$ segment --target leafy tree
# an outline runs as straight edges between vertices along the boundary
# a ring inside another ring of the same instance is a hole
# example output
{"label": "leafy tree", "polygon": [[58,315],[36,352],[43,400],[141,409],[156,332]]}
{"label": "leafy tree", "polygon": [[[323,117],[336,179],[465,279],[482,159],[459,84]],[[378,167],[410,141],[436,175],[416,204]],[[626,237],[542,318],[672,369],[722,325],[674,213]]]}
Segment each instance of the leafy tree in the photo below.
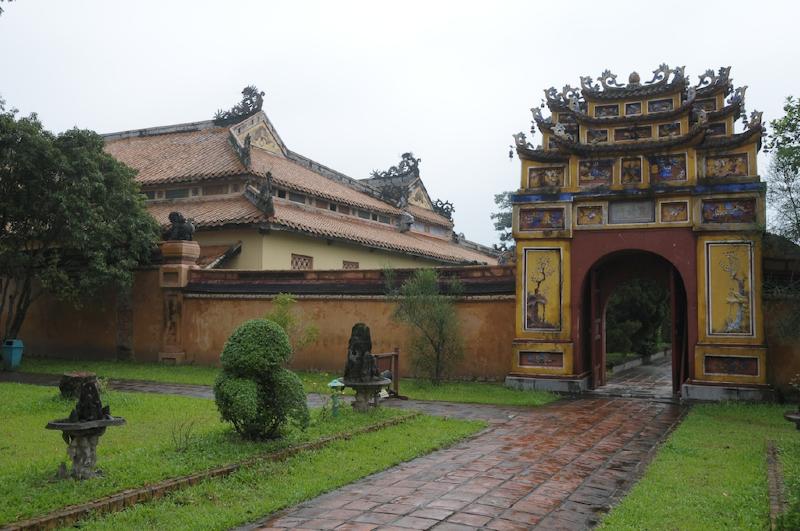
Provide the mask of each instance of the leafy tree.
{"label": "leafy tree", "polygon": [[245,438],[256,439],[269,439],[280,435],[280,430],[289,423],[294,424],[304,429],[309,424],[309,415],[302,383],[297,375],[283,367],[292,354],[288,336],[278,324],[264,319],[256,319],[244,323],[233,332],[226,343],[220,357],[223,369],[217,378],[214,387],[215,401],[223,420],[231,423],[236,431]]}
{"label": "leafy tree", "polygon": [[617,287],[611,296],[606,311],[606,351],[611,352],[634,352],[640,355],[646,355],[655,353],[661,340],[661,332],[669,310],[667,291],[659,284],[653,281],[642,279],[634,279]]}
{"label": "leafy tree", "polygon": [[311,324],[306,325],[301,320],[294,308],[296,301],[290,294],[281,293],[276,296],[273,301],[273,308],[264,317],[268,320],[276,323],[286,332],[290,340],[293,351],[301,349],[317,340],[319,334],[319,330],[315,325]]}
{"label": "leafy tree", "polygon": [[463,355],[463,342],[453,297],[463,294],[462,285],[456,280],[448,283],[447,295],[441,292],[438,273],[431,269],[418,269],[405,281],[396,294],[397,306],[394,313],[394,318],[410,326],[413,331],[410,348],[413,368],[416,374],[425,376],[435,385],[440,384],[452,367]]}
{"label": "leafy tree", "polygon": [[785,116],[770,123],[773,132],[769,135],[765,151],[773,153],[767,177],[769,202],[775,213],[773,229],[779,234],[795,242],[800,244],[800,100],[788,96],[784,108]]}
{"label": "leafy tree", "polygon": [[103,151],[103,139],[94,132],[75,128],[58,135],[46,131],[35,114],[17,119],[16,110],[6,111],[0,100],[0,316],[5,315],[4,338],[14,338],[19,334],[30,304],[45,291],[76,305],[107,287],[130,287],[134,267],[147,261],[159,237],[157,223],[144,209],[142,197],[133,178],[135,172]]}
{"label": "leafy tree", "polygon": [[512,205],[511,201],[514,191],[507,191],[496,195],[494,201],[499,210],[491,214],[495,229],[499,232],[500,245],[495,245],[496,249],[504,251],[513,250],[514,246],[514,240],[512,234]]}

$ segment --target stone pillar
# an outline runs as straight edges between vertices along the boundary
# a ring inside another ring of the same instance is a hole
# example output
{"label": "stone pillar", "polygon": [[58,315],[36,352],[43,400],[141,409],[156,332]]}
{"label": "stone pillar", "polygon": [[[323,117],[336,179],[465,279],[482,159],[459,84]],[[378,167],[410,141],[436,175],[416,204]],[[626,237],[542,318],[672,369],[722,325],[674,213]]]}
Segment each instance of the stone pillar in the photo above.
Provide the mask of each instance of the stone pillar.
{"label": "stone pillar", "polygon": [[182,334],[183,296],[182,289],[189,283],[190,270],[198,268],[196,263],[200,253],[200,247],[195,241],[163,241],[160,246],[164,262],[159,271],[159,283],[164,292],[163,320],[162,331],[162,347],[159,353],[159,360],[176,364],[187,362],[186,354],[183,347]]}

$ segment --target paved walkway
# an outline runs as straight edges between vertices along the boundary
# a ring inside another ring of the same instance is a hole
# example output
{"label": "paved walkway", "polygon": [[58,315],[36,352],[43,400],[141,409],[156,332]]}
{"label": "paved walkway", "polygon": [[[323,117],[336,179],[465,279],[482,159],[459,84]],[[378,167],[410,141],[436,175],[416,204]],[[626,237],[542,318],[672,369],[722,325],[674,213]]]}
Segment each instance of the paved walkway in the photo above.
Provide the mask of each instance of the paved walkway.
{"label": "paved walkway", "polygon": [[[411,529],[463,530],[476,528],[502,530],[523,529],[587,529],[596,524],[601,514],[622,497],[638,477],[661,441],[680,419],[683,411],[678,405],[650,401],[616,398],[594,398],[577,400],[564,400],[539,408],[526,410],[495,408],[493,426],[472,439],[373,475],[244,528],[249,529],[336,529],[344,530]],[[471,405],[451,406],[450,414],[474,417],[489,410]]]}
{"label": "paved walkway", "polygon": [[606,396],[640,398],[656,400],[677,401],[672,389],[672,373],[671,358],[668,357],[652,364],[638,366],[609,377],[606,385],[589,392],[593,396]]}

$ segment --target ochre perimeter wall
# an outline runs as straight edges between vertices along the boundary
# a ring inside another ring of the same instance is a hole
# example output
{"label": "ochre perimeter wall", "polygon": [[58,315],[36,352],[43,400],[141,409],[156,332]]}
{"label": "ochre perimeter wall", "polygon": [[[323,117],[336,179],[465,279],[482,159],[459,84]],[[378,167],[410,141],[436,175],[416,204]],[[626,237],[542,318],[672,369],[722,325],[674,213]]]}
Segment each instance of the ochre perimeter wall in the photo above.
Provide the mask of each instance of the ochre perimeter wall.
{"label": "ochre perimeter wall", "polygon": [[[401,374],[409,376],[409,328],[391,319],[395,304],[385,297],[382,271],[268,271],[192,270],[186,287],[171,290],[161,287],[158,266],[137,272],[133,288],[127,298],[112,291],[85,302],[80,309],[42,297],[33,304],[21,334],[27,356],[92,359],[133,359],[139,361],[156,361],[164,350],[184,351],[187,363],[217,365],[225,341],[236,326],[249,319],[261,317],[271,309],[273,296],[280,292],[295,294],[298,301],[295,307],[305,320],[317,326],[320,332],[318,341],[294,354],[291,366],[297,369],[316,369],[337,373],[343,369],[351,326],[357,322],[364,322],[372,328],[373,352],[387,352],[400,348]],[[451,376],[458,378],[502,380],[510,371],[512,342],[514,337],[514,266],[471,266],[439,269],[441,276],[457,277],[464,283],[466,296],[456,302],[465,348],[464,357]],[[787,312],[796,311],[797,304],[765,296],[763,314],[767,316],[768,382],[782,392],[792,392],[788,382],[800,372],[800,342],[793,338],[783,338],[773,325]],[[179,345],[165,345],[165,332],[171,318],[179,330]],[[178,306],[167,304],[165,295],[177,294]],[[396,270],[399,282],[413,270]]]}
{"label": "ochre perimeter wall", "polygon": [[[188,286],[173,291],[159,286],[159,268],[139,271],[129,298],[110,292],[85,303],[79,310],[43,296],[31,309],[21,334],[27,355],[38,357],[101,359],[131,358],[140,361],[156,361],[165,349],[164,339],[170,318],[179,326],[179,346],[188,363],[219,365],[219,356],[227,338],[235,328],[246,320],[263,317],[271,309],[274,295],[281,292],[294,294],[297,299],[296,312],[319,329],[319,340],[295,353],[290,366],[296,369],[315,369],[338,373],[343,370],[351,327],[358,322],[365,322],[371,329],[374,354],[400,348],[401,374],[410,375],[409,344],[410,328],[392,319],[395,304],[384,295],[383,271],[260,271],[192,270]],[[511,344],[514,332],[514,274],[511,266],[471,266],[458,268],[440,268],[441,275],[459,277],[465,285],[465,296],[457,300],[456,305],[465,347],[464,357],[453,373],[452,377],[502,380],[509,371]],[[178,293],[178,316],[174,315],[176,308],[165,303],[165,294]],[[398,281],[410,274],[411,270],[396,270]]]}

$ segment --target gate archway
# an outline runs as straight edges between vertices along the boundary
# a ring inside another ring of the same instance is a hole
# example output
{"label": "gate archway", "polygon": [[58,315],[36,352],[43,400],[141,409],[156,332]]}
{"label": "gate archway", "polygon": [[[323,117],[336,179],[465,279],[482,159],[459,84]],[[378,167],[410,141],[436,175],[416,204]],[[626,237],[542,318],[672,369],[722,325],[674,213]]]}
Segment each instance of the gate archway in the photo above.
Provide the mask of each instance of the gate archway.
{"label": "gate archway", "polygon": [[672,394],[679,394],[681,385],[689,379],[688,354],[688,312],[686,291],[680,274],[673,264],[661,256],[647,251],[631,250],[622,250],[605,255],[592,265],[583,280],[581,292],[581,315],[579,320],[582,340],[579,353],[584,359],[584,364],[590,368],[589,388],[603,387],[607,382],[607,326],[609,302],[613,293],[620,285],[635,279],[648,280],[657,283],[668,295],[670,332],[666,338],[670,348],[670,359],[672,386]]}
{"label": "gate archway", "polygon": [[676,325],[671,338],[677,358],[673,364],[673,390],[709,398],[719,386],[753,389],[766,384],[766,349],[761,312],[761,235],[765,220],[765,189],[755,164],[763,130],[760,113],[754,112],[739,133],[735,124],[744,107],[744,89],[734,89],[727,68],[706,72],[695,87],[689,85],[683,67],[673,69],[661,64],[652,80],[644,83],[634,71],[626,86],[606,71],[597,86],[590,78],[581,78],[581,88],[547,89],[545,102],[552,115],[545,119],[539,107],[532,108],[534,129],[542,135],[541,145],[533,147],[522,132],[514,135],[521,164],[521,188],[513,197],[512,229],[516,244],[517,276],[516,330],[509,381],[521,387],[576,391],[603,384],[603,309],[615,280],[644,272],[656,276],[669,286]]}

